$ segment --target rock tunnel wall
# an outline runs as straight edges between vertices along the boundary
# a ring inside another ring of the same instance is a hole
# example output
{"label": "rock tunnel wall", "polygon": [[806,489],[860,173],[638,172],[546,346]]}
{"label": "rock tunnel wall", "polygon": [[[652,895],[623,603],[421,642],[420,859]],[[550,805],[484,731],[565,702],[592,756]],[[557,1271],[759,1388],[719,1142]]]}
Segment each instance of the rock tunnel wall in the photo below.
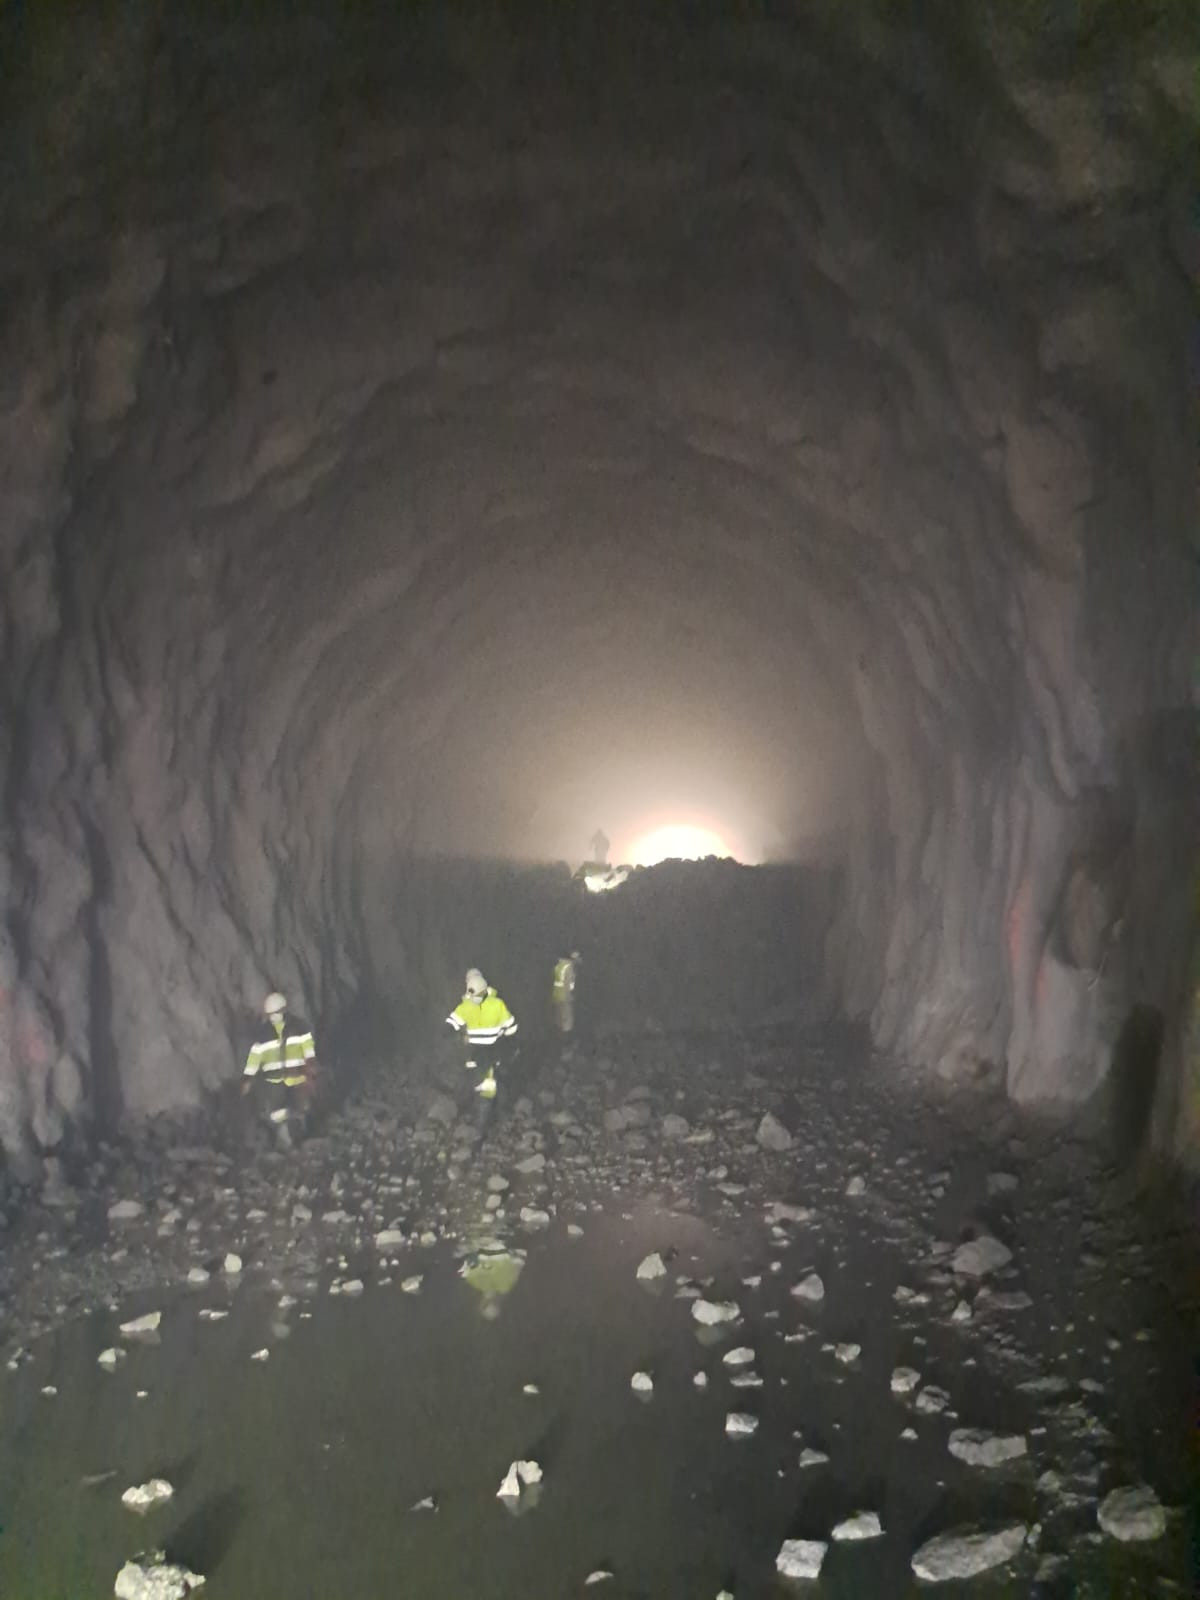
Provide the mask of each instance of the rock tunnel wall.
{"label": "rock tunnel wall", "polygon": [[[1186,8],[1097,6],[1032,27],[1021,8],[826,6],[696,7],[683,30],[663,12],[415,8],[402,25],[294,12],[286,24],[146,3],[12,25],[0,195],[4,831],[0,841],[0,1139],[11,1157],[100,1118],[185,1104],[233,1070],[231,1040],[267,983],[283,983],[346,1037],[381,948],[385,890],[424,908],[390,956],[391,988],[416,1007],[441,983],[465,889],[405,859],[531,852],[522,821],[557,780],[587,783],[598,757],[636,767],[679,728],[658,700],[694,695],[696,759],[759,775],[781,837],[804,837],[843,865],[845,892],[826,929],[825,982],[885,1048],[950,1072],[994,1062],[1017,1098],[1085,1100],[1100,1083],[1133,1006],[1162,1013],[1166,1054],[1153,1123],[1160,1144],[1187,1141],[1181,1035],[1194,934],[1196,533],[1188,359],[1197,270],[1186,175],[1196,127],[1196,46]],[[616,732],[573,744],[581,699],[605,709],[618,681]]]}

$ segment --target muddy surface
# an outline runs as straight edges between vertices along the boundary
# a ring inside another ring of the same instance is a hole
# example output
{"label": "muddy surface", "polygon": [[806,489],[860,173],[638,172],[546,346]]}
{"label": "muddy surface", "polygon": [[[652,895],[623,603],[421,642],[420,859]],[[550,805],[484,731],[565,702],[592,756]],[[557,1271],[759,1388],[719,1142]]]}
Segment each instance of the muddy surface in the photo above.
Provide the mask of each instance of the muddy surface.
{"label": "muddy surface", "polygon": [[[153,1137],[105,1156],[87,1180],[17,1214],[4,1238],[0,1389],[0,1593],[10,1600],[105,1596],[125,1559],[155,1545],[207,1579],[203,1594],[264,1600],[402,1594],[415,1600],[566,1596],[899,1596],[925,1591],[912,1574],[913,1551],[945,1529],[1020,1525],[1028,1535],[1016,1562],[936,1591],[950,1596],[1186,1594],[1190,1336],[1185,1219],[1133,1206],[1088,1148],[985,1097],[953,1100],[888,1079],[849,1036],[819,1032],[805,1038],[641,1039],[513,1070],[501,1121],[481,1152],[436,1097],[430,1119],[384,1091],[346,1107],[290,1158]],[[778,1579],[774,1562],[785,1538],[823,1539],[857,1510],[878,1513],[882,1537],[829,1545],[817,1585]],[[1166,1512],[1162,1537],[1126,1545],[1099,1530],[1096,1509],[1113,1487],[1149,1485]],[[1003,1467],[969,1466],[948,1451],[953,1429],[1023,1438],[1026,1453]],[[981,1235],[1001,1241],[1013,1259],[979,1279],[956,1269],[955,1247]],[[156,1476],[171,1482],[174,1498],[142,1519],[121,1506],[121,1492]],[[522,1268],[503,1294],[471,1269],[502,1245]],[[543,1481],[509,1502],[496,1492],[513,1461],[536,1460]],[[696,1299],[737,1303],[737,1321],[702,1328]],[[763,1149],[760,1119],[770,1111],[792,1136],[790,1149]],[[119,1324],[156,1310],[162,1321],[151,1336],[122,1337]],[[729,1412],[756,1419],[749,1438],[726,1434]],[[814,1271],[825,1287],[818,1301],[791,1292]],[[664,1276],[639,1282],[638,1265],[657,1251]],[[919,1375],[909,1393],[892,1392],[896,1367]],[[126,1221],[108,1216],[120,1200],[144,1208]],[[630,1389],[637,1371],[653,1380],[648,1396]]]}

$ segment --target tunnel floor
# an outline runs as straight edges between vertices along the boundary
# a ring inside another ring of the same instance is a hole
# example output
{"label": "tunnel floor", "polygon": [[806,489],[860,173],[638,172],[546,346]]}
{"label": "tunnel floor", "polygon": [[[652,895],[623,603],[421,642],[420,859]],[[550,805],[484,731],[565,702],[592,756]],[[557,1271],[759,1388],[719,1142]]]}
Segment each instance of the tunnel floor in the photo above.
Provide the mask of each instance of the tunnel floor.
{"label": "tunnel floor", "polygon": [[[156,1546],[201,1575],[215,1597],[471,1597],[788,1595],[798,1590],[774,1571],[785,1538],[823,1539],[856,1511],[878,1513],[882,1537],[830,1544],[813,1595],[888,1597],[925,1591],[910,1568],[915,1549],[947,1529],[1022,1526],[1029,1536],[1015,1562],[937,1590],[945,1595],[1161,1595],[1186,1593],[1190,1362],[1185,1218],[1134,1207],[1091,1149],[986,1097],[952,1099],[887,1082],[847,1035],[815,1032],[804,1038],[628,1039],[512,1074],[504,1117],[482,1153],[468,1158],[460,1135],[381,1092],[345,1108],[294,1157],[240,1157],[160,1139],[107,1155],[104,1192],[29,1211],[12,1229],[3,1255],[0,1398],[0,1592],[13,1600],[108,1594],[124,1560]],[[1128,1545],[1100,1531],[1096,1509],[1112,1488],[1147,1483],[1166,1508],[1162,1537]],[[524,1269],[504,1296],[481,1296],[458,1270],[465,1253],[491,1237],[525,1253]],[[1003,1468],[966,1465],[947,1449],[956,1428],[1024,1436],[1028,1453]],[[982,1233],[1002,1241],[1013,1260],[981,1280],[952,1269],[957,1245]],[[121,1491],[157,1475],[173,1483],[175,1498],[142,1521],[121,1506]],[[544,1477],[513,1506],[495,1494],[512,1461],[536,1459]],[[692,1310],[696,1300],[737,1303],[738,1321],[705,1329]],[[792,1131],[790,1150],[764,1150],[755,1134],[766,1111]],[[119,1324],[153,1309],[163,1316],[150,1338],[122,1338]],[[758,1419],[748,1439],[726,1434],[732,1412]],[[818,1302],[791,1293],[813,1271],[825,1284]],[[667,1274],[643,1283],[636,1269],[657,1251]],[[145,1208],[128,1222],[106,1215],[120,1198]],[[892,1392],[898,1367],[920,1375],[908,1394]],[[96,1360],[109,1347],[126,1352],[110,1372]],[[654,1380],[648,1398],[630,1389],[636,1371]],[[211,1271],[207,1284],[184,1287],[191,1267]],[[240,1275],[222,1271],[228,1250],[244,1258]],[[489,1176],[500,1206],[484,1212]],[[386,1227],[405,1243],[374,1242]]]}

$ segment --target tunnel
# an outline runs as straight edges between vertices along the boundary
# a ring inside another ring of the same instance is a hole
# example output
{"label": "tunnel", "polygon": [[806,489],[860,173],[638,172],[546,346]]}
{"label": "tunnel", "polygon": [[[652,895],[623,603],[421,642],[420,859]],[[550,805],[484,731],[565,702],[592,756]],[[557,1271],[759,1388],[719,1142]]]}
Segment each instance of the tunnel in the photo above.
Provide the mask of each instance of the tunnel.
{"label": "tunnel", "polygon": [[534,970],[572,936],[574,873],[599,825],[625,862],[639,834],[671,824],[707,828],[742,866],[729,883],[790,882],[797,897],[719,959],[798,975],[821,1012],[860,1025],[878,1053],[956,1084],[990,1073],[1013,1101],[1078,1116],[1132,1057],[1151,1147],[1186,1160],[1197,1135],[1188,1040],[1196,907],[1195,28],[1184,7],[756,3],[619,6],[169,7],[13,8],[5,20],[2,295],[4,833],[0,837],[0,1139],[10,1174],[136,1121],[201,1105],[240,1071],[240,1043],[268,988],[287,990],[318,1024],[339,1074],[373,1050],[410,1072],[471,963]]}

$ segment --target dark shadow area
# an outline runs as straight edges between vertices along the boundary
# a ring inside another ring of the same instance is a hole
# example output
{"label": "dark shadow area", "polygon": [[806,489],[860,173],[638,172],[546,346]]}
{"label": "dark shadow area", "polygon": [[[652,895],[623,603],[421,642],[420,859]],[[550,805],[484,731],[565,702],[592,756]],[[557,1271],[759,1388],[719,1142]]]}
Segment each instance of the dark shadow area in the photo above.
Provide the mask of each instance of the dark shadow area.
{"label": "dark shadow area", "polygon": [[209,1498],[178,1527],[165,1544],[169,1558],[208,1578],[217,1572],[234,1539],[246,1513],[246,1494],[240,1487],[234,1487]]}
{"label": "dark shadow area", "polygon": [[1103,1105],[1103,1136],[1112,1161],[1122,1172],[1134,1166],[1144,1149],[1158,1092],[1165,1030],[1163,1014],[1155,1007],[1140,1004],[1133,1007],[1122,1025],[1115,1045],[1108,1079],[1101,1093]]}

